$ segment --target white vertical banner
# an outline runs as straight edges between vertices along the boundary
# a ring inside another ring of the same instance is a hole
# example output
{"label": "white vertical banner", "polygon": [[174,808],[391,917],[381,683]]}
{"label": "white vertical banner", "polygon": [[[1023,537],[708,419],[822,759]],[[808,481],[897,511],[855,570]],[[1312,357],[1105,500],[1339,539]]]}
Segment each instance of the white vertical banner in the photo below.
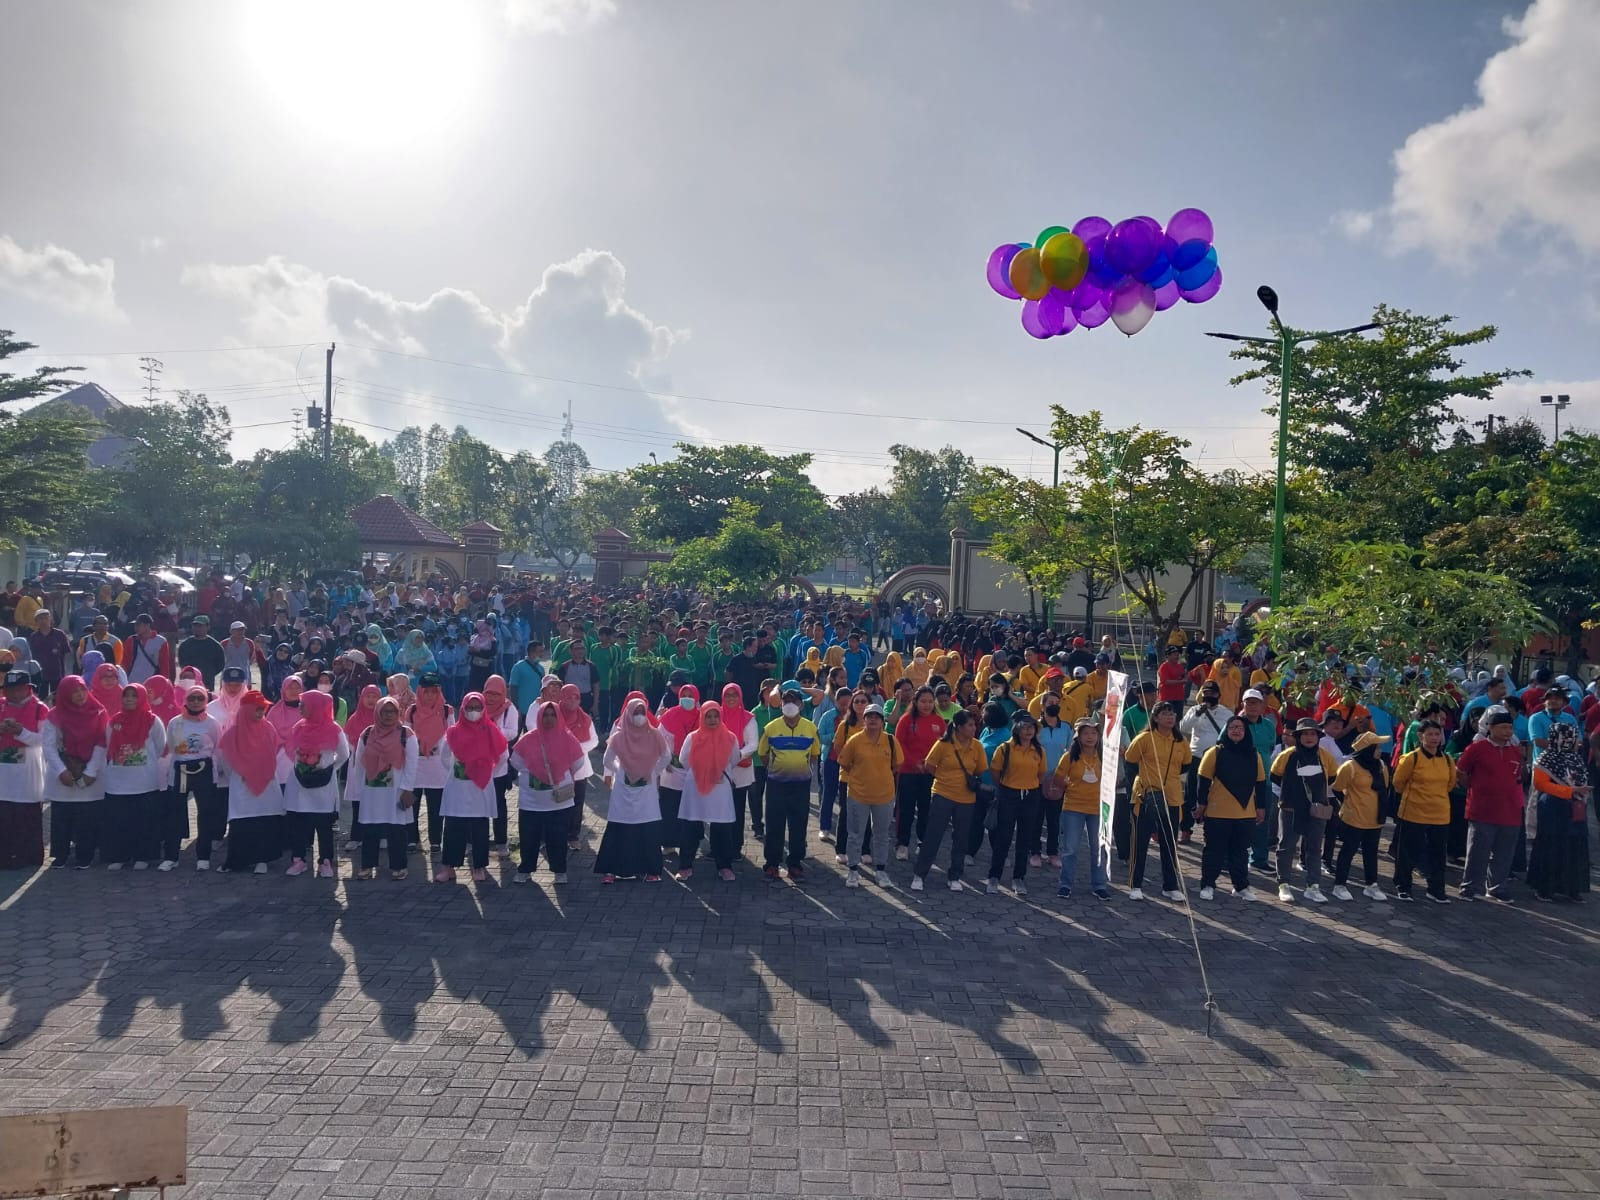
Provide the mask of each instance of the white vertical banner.
{"label": "white vertical banner", "polygon": [[1102,750],[1099,802],[1100,811],[1099,844],[1106,856],[1104,861],[1109,862],[1113,847],[1113,820],[1117,787],[1123,750],[1123,711],[1130,677],[1125,672],[1108,672],[1108,685],[1103,707]]}

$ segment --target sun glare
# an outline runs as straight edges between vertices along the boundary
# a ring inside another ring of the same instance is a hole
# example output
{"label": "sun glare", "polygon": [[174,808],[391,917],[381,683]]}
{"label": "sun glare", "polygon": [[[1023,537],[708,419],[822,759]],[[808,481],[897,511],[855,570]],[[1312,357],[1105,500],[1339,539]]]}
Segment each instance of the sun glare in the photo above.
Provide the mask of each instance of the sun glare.
{"label": "sun glare", "polygon": [[240,33],[249,62],[272,101],[298,127],[353,146],[388,147],[437,137],[469,115],[484,65],[485,40],[479,5],[445,0],[254,0],[245,7]]}

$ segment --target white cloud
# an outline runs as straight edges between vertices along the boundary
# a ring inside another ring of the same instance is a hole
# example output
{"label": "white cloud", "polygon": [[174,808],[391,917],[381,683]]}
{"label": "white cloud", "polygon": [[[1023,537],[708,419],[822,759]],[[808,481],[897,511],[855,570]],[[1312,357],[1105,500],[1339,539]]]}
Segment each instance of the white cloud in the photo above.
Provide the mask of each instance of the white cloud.
{"label": "white cloud", "polygon": [[[626,302],[624,265],[608,251],[587,249],[565,262],[547,267],[524,301],[502,312],[464,288],[443,288],[421,300],[406,300],[383,290],[276,256],[251,264],[200,264],[183,271],[184,285],[239,309],[243,335],[253,344],[339,342],[334,375],[343,380],[339,413],[377,425],[464,424],[503,449],[540,448],[552,440],[570,399],[578,435],[595,461],[640,459],[647,448],[665,449],[674,427],[649,388],[671,389],[664,374],[667,357],[688,334],[659,323]],[[401,354],[492,367],[499,371],[477,371]],[[291,354],[297,379],[314,370]]]}
{"label": "white cloud", "polygon": [[1520,19],[1506,19],[1505,30],[1516,43],[1489,59],[1478,81],[1479,102],[1412,134],[1395,155],[1396,175],[1392,203],[1395,244],[1401,248],[1423,247],[1459,262],[1471,246],[1495,239],[1523,222],[1554,231],[1589,252],[1600,252],[1600,224],[1594,203],[1600,194],[1600,51],[1600,11],[1593,0],[1536,0]]}
{"label": "white cloud", "polygon": [[570,35],[590,28],[614,16],[616,12],[616,0],[504,0],[503,6],[506,18],[512,27],[533,34],[545,34]]}
{"label": "white cloud", "polygon": [[70,250],[51,244],[35,249],[24,247],[7,235],[0,235],[0,288],[70,314],[121,322],[127,317],[116,304],[114,286],[115,266],[111,257],[90,263]]}
{"label": "white cloud", "polygon": [[143,254],[152,254],[162,252],[166,247],[166,239],[159,234],[147,234],[140,236],[138,243],[139,249]]}
{"label": "white cloud", "polygon": [[1368,236],[1374,228],[1377,214],[1369,210],[1355,210],[1347,209],[1336,212],[1330,220],[1332,227],[1352,241],[1358,241]]}

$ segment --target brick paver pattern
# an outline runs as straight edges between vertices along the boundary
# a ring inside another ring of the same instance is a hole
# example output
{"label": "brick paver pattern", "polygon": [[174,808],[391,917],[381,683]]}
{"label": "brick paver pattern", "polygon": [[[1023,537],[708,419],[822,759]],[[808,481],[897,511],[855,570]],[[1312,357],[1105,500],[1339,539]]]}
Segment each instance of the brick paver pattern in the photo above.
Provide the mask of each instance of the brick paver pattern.
{"label": "brick paver pattern", "polygon": [[[513,886],[509,861],[484,885],[430,885],[417,855],[406,883],[194,873],[189,855],[175,874],[59,871],[0,879],[0,1110],[11,1112],[148,1103],[190,1106],[191,1184],[180,1197],[571,1198],[774,1196],[965,1197],[1487,1198],[1600,1194],[1600,926],[1595,905],[1295,903],[1193,900],[1217,1010],[1210,1037],[1188,921],[1172,903],[1055,895],[1051,869],[1031,872],[1032,896],[951,894],[936,870],[925,893],[910,893],[908,863],[889,863],[898,887],[848,889],[813,824],[813,869],[803,887],[762,880],[754,839],[732,885],[703,863],[691,882],[601,884],[589,871],[600,827],[591,814],[587,851],[572,860],[572,884]],[[1193,899],[1198,845],[1183,849]]]}

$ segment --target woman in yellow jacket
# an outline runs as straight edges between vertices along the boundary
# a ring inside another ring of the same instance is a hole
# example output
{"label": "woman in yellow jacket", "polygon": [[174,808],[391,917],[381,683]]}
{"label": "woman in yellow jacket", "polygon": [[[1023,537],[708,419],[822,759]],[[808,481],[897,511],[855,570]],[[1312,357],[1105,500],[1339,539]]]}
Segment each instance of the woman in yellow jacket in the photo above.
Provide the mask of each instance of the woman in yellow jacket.
{"label": "woman in yellow jacket", "polygon": [[1012,716],[1010,738],[994,750],[990,765],[996,787],[995,806],[995,825],[990,837],[991,855],[986,890],[990,894],[998,893],[1004,860],[1015,839],[1015,855],[1012,867],[1013,893],[1020,897],[1027,895],[1025,879],[1030,857],[1038,852],[1041,792],[1046,769],[1046,757],[1037,740],[1038,725],[1034,717],[1023,710]]}
{"label": "woman in yellow jacket", "polygon": [[911,886],[913,891],[922,891],[948,827],[952,835],[950,863],[947,873],[950,891],[963,891],[962,877],[976,797],[974,785],[989,767],[987,752],[974,735],[976,719],[967,710],[959,710],[925,756],[925,767],[933,778],[926,831],[920,845]]}
{"label": "woman in yellow jacket", "polygon": [[905,676],[911,679],[913,686],[919,688],[927,684],[932,671],[932,665],[928,658],[926,649],[920,646],[915,649],[911,663],[905,667]]}
{"label": "woman in yellow jacket", "polygon": [[890,651],[886,656],[885,661],[878,669],[878,673],[881,690],[885,696],[893,696],[900,680],[905,674],[903,659],[898,651]]}
{"label": "woman in yellow jacket", "polygon": [[1074,739],[1060,759],[1054,775],[1063,788],[1061,828],[1061,871],[1058,881],[1057,897],[1071,897],[1079,845],[1086,841],[1089,851],[1091,885],[1096,899],[1109,900],[1108,861],[1099,839],[1100,798],[1102,763],[1099,721],[1083,716],[1076,722]]}
{"label": "woman in yellow jacket", "polygon": [[[849,869],[845,886],[859,887],[863,839],[870,826],[871,844],[887,857],[886,848],[892,844],[891,822],[896,794],[896,778],[900,763],[900,749],[894,737],[886,732],[884,711],[880,705],[872,704],[864,710],[861,730],[846,734],[847,739],[838,754],[840,781],[846,798],[847,858]],[[876,880],[882,887],[891,886],[892,881],[885,864],[877,867]]]}
{"label": "woman in yellow jacket", "polygon": [[1378,865],[1379,836],[1384,822],[1384,806],[1389,793],[1389,770],[1378,749],[1391,738],[1368,731],[1358,736],[1351,748],[1351,757],[1340,766],[1334,782],[1334,795],[1340,802],[1338,814],[1342,828],[1342,839],[1335,864],[1333,896],[1341,901],[1354,899],[1347,886],[1350,870],[1357,847],[1361,850],[1366,885],[1362,892],[1367,898],[1380,902],[1388,899],[1379,884]]}
{"label": "woman in yellow jacket", "polygon": [[1399,799],[1397,822],[1399,829],[1395,856],[1394,875],[1396,899],[1411,902],[1413,874],[1419,866],[1427,882],[1427,898],[1441,905],[1449,902],[1445,892],[1447,842],[1451,817],[1449,794],[1455,782],[1454,764],[1443,751],[1444,731],[1440,722],[1429,719],[1420,723],[1418,748],[1403,756],[1396,767],[1392,786]]}
{"label": "woman in yellow jacket", "polygon": [[1266,770],[1243,718],[1235,716],[1226,721],[1220,739],[1204,753],[1197,769],[1196,819],[1204,823],[1205,837],[1202,855],[1200,899],[1212,900],[1217,879],[1226,866],[1235,896],[1252,901],[1257,896],[1249,881],[1249,854],[1256,826],[1266,820],[1269,795]]}
{"label": "woman in yellow jacket", "polygon": [[1132,740],[1124,752],[1125,761],[1136,766],[1137,772],[1131,793],[1134,827],[1133,864],[1129,900],[1143,900],[1142,886],[1150,837],[1158,840],[1162,874],[1162,897],[1174,901],[1183,899],[1178,889],[1175,836],[1183,801],[1182,775],[1192,759],[1189,743],[1177,735],[1178,705],[1163,701],[1151,711],[1150,725]]}

